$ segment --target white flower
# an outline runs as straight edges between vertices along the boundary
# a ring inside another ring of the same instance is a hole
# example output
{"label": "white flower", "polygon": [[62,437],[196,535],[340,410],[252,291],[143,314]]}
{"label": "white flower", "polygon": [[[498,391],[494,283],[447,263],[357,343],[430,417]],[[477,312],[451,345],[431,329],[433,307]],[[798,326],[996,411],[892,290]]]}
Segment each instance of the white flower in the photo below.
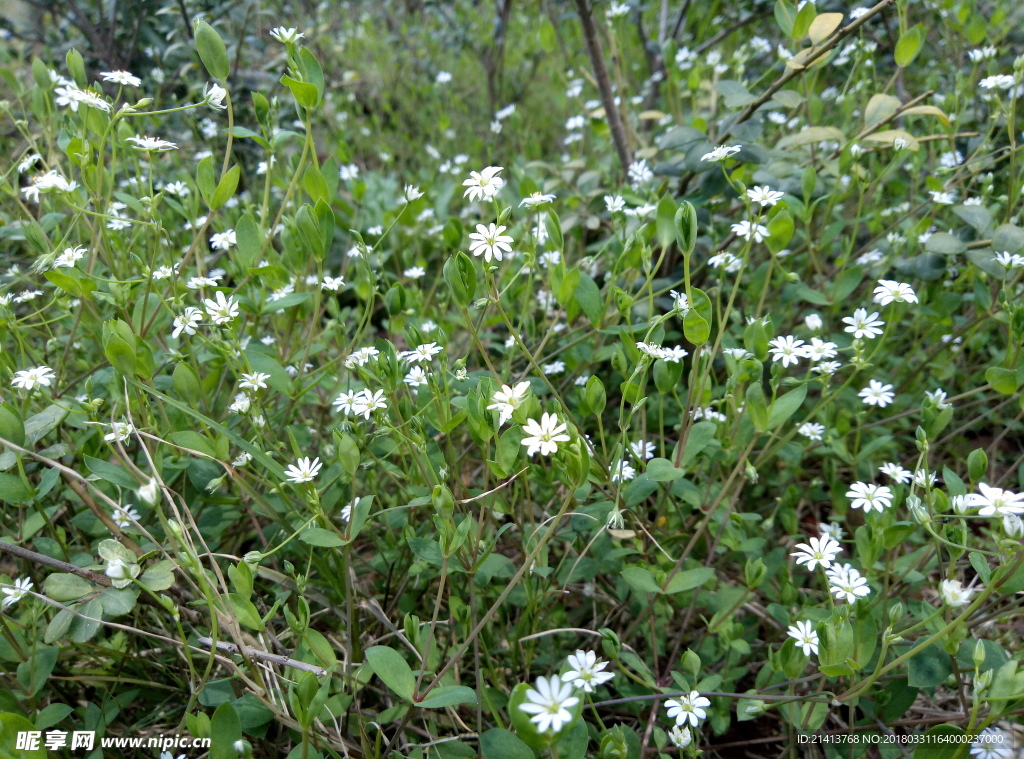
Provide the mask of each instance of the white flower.
{"label": "white flower", "polygon": [[769,344],[773,346],[769,351],[773,356],[773,362],[781,361],[784,368],[798,363],[800,358],[805,355],[804,350],[800,348],[805,342],[795,338],[791,335],[775,337]]}
{"label": "white flower", "polygon": [[683,727],[675,724],[669,733],[669,738],[675,747],[681,749],[687,748],[692,742],[693,738],[692,733],[688,727]]}
{"label": "white flower", "polygon": [[137,511],[130,506],[126,506],[116,505],[112,512],[112,518],[116,525],[122,529],[127,529],[132,526],[133,522],[137,522],[141,516]]}
{"label": "white flower", "polygon": [[897,463],[893,462],[888,462],[879,467],[880,472],[888,476],[897,482],[903,484],[910,482],[912,476],[910,472]]}
{"label": "white flower", "polygon": [[861,389],[858,394],[866,405],[876,405],[881,408],[883,408],[892,403],[895,397],[892,391],[893,387],[891,384],[884,384],[874,379],[870,379],[868,387]]}
{"label": "white flower", "polygon": [[368,420],[374,411],[389,408],[384,397],[384,390],[379,390],[373,393],[368,389],[364,389],[356,398],[352,406],[352,413],[357,416],[361,415]]}
{"label": "white flower", "polygon": [[545,194],[537,191],[525,198],[520,203],[520,207],[525,206],[532,208],[554,201],[556,196],[553,194]]}
{"label": "white flower", "polygon": [[635,478],[636,474],[635,468],[625,460],[620,460],[611,471],[610,479],[614,483],[630,481]]}
{"label": "white flower", "polygon": [[427,375],[423,368],[417,365],[412,368],[403,379],[404,383],[414,388],[426,385],[428,384],[428,380]]}
{"label": "white flower", "polygon": [[294,465],[290,465],[285,469],[284,473],[288,481],[298,484],[312,481],[317,475],[323,466],[318,457],[311,460],[307,457],[300,457]]}
{"label": "white flower", "polygon": [[542,365],[542,372],[547,376],[559,374],[565,371],[566,365],[564,361],[556,361],[551,363]]}
{"label": "white flower", "polygon": [[879,314],[876,312],[869,315],[865,308],[857,308],[852,317],[845,317],[841,320],[850,326],[844,327],[844,331],[852,333],[856,339],[865,338],[872,339],[875,337],[882,334],[882,330],[878,328],[882,326],[886,323],[878,319]]}
{"label": "white flower", "polygon": [[38,386],[50,387],[51,381],[55,378],[54,371],[47,366],[43,365],[24,370],[20,370],[15,373],[11,383],[12,387],[27,390],[31,390]]}
{"label": "white flower", "polygon": [[1014,759],[1017,755],[1014,745],[1014,737],[998,727],[990,726],[981,731],[978,736],[970,745],[971,756],[975,759]]}
{"label": "white flower", "polygon": [[401,359],[413,363],[430,362],[433,356],[440,354],[444,349],[435,342],[418,345],[415,349],[403,351],[399,354]]}
{"label": "white flower", "polygon": [[140,87],[141,83],[141,79],[126,71],[112,71],[108,72],[101,72],[100,75],[104,82],[112,82],[124,86]]}
{"label": "white flower", "polygon": [[954,608],[962,607],[970,603],[971,598],[975,591],[971,589],[962,587],[960,580],[942,580],[939,584],[939,594],[943,602],[947,605]]}
{"label": "white flower", "polygon": [[646,183],[653,179],[653,173],[647,164],[646,159],[641,159],[630,164],[628,168],[628,176],[629,180],[634,186]]}
{"label": "white flower", "polygon": [[803,348],[803,355],[815,363],[836,356],[838,347],[835,343],[828,341],[824,341],[817,337],[812,337],[810,343]]}
{"label": "white flower", "polygon": [[467,188],[464,192],[464,197],[468,197],[471,201],[488,200],[494,197],[504,185],[504,180],[497,175],[502,171],[504,167],[489,166],[478,172],[470,170],[470,178],[463,181],[463,186]]}
{"label": "white flower", "polygon": [[926,391],[925,394],[926,398],[935,405],[938,409],[942,410],[951,407],[952,404],[947,401],[947,395],[946,391],[940,388],[933,391]]}
{"label": "white flower", "polygon": [[529,435],[521,441],[522,445],[526,445],[528,456],[532,457],[538,451],[543,455],[548,456],[557,452],[559,442],[569,442],[570,436],[566,433],[567,423],[559,423],[557,416],[551,413],[543,413],[539,423],[533,419],[528,419],[523,429]]}
{"label": "white flower", "polygon": [[623,211],[625,207],[625,200],[619,195],[611,196],[613,195],[607,195],[603,198],[609,213],[615,213]]}
{"label": "white flower", "polygon": [[878,303],[883,306],[895,302],[918,303],[918,299],[911,285],[889,280],[879,280],[878,286],[874,290],[874,302]]}
{"label": "white flower", "polygon": [[242,380],[239,384],[240,388],[256,390],[267,388],[266,380],[270,378],[270,374],[258,372],[252,373],[242,373]]}
{"label": "white flower", "polygon": [[825,426],[821,424],[808,422],[801,425],[798,429],[798,433],[813,441],[822,441],[825,430]]}
{"label": "white flower", "polygon": [[674,718],[677,726],[686,726],[697,727],[707,717],[706,708],[711,705],[710,700],[694,689],[688,694],[675,699],[665,701],[668,718]]}
{"label": "white flower", "polygon": [[992,516],[1019,515],[1024,514],[1024,494],[1020,494],[990,486],[985,483],[979,483],[980,494],[968,494],[966,501],[967,505],[974,507],[980,507],[979,515],[986,517]]}
{"label": "white flower", "polygon": [[449,83],[452,79],[452,74],[446,71],[439,71],[435,78],[435,82],[439,84],[444,84]]}
{"label": "white flower", "polygon": [[634,456],[642,460],[648,460],[654,457],[656,450],[656,445],[648,441],[639,440],[630,444],[630,450]]}
{"label": "white flower", "polygon": [[294,43],[304,37],[304,33],[298,32],[297,28],[288,28],[280,26],[271,30],[268,34],[281,43]]}
{"label": "white flower", "polygon": [[215,299],[208,299],[204,300],[204,305],[207,313],[215,325],[223,324],[231,321],[238,316],[239,308],[233,297],[226,298],[223,292],[217,291],[215,294]]}
{"label": "white flower", "polygon": [[788,636],[797,641],[797,647],[802,649],[805,656],[810,656],[812,653],[818,655],[819,639],[813,625],[810,621],[798,621],[795,626],[788,627]]}
{"label": "white flower", "polygon": [[150,478],[148,482],[137,489],[136,493],[140,500],[151,506],[156,504],[160,496],[160,489],[159,484],[155,478]]}
{"label": "white flower", "polygon": [[1008,89],[1014,86],[1015,82],[1015,78],[1010,75],[996,75],[984,78],[979,82],[979,86],[983,89],[987,90],[1000,89]]}
{"label": "white flower", "polygon": [[823,323],[821,316],[815,313],[812,313],[807,315],[804,319],[805,326],[810,330],[815,332],[822,329]]}
{"label": "white flower", "polygon": [[178,149],[176,144],[162,139],[145,136],[128,137],[126,141],[134,143],[135,148],[139,150],[160,152]]}
{"label": "white flower", "polygon": [[890,487],[861,482],[855,482],[845,496],[851,499],[851,508],[863,508],[866,514],[876,509],[879,513],[892,506],[893,495]]}
{"label": "white flower", "polygon": [[731,229],[737,236],[747,240],[752,240],[759,243],[771,235],[769,231],[764,225],[750,222],[747,219],[731,225]]}
{"label": "white flower", "polygon": [[92,90],[82,90],[72,83],[66,83],[65,86],[54,87],[55,101],[58,106],[68,106],[72,111],[77,112],[78,106],[82,104],[109,112],[113,109],[110,104]]}
{"label": "white flower", "polygon": [[496,391],[492,397],[493,403],[487,407],[487,410],[495,410],[499,412],[499,426],[504,425],[511,417],[514,411],[521,405],[530,389],[530,383],[526,381],[521,381],[513,387],[504,384],[500,390]]}
{"label": "white flower", "polygon": [[339,178],[343,181],[350,181],[355,180],[358,176],[360,171],[358,165],[352,163],[339,166]]}
{"label": "white flower", "polygon": [[0,604],[0,608],[5,610],[12,606],[24,597],[34,587],[32,582],[28,577],[15,579],[13,586],[7,586],[0,588],[0,592],[4,597]]}
{"label": "white flower", "polygon": [[756,203],[763,207],[770,207],[775,205],[783,196],[785,193],[771,190],[768,186],[756,186],[752,189],[748,189],[746,194],[752,203]]}
{"label": "white flower", "polygon": [[608,662],[599,660],[594,651],[577,650],[574,654],[568,656],[568,664],[571,669],[561,676],[563,682],[569,683],[587,693],[594,693],[595,687],[613,679],[615,673],[602,671],[608,666]]}
{"label": "white flower", "polygon": [[828,536],[837,541],[842,540],[845,535],[843,528],[840,524],[833,522],[819,524],[819,531],[822,536]]}
{"label": "white flower", "polygon": [[830,567],[836,555],[842,551],[841,545],[829,535],[824,535],[820,538],[809,538],[807,545],[802,543],[795,546],[797,550],[789,555],[795,557],[797,565],[806,564],[808,570],[812,571],[818,566],[825,568]]}
{"label": "white flower", "polygon": [[343,277],[338,277],[324,276],[323,282],[321,284],[321,288],[328,291],[335,292],[339,291],[345,284]]}
{"label": "white flower", "polygon": [[333,402],[333,404],[337,410],[347,415],[351,414],[361,394],[361,391],[341,392]]}
{"label": "white flower", "polygon": [[1011,269],[1024,267],[1024,256],[1017,254],[1012,254],[1006,251],[995,254],[995,261],[1005,268],[1007,269]]}
{"label": "white flower", "polygon": [[227,94],[226,89],[215,83],[210,83],[204,87],[204,103],[208,106],[216,110],[224,110],[226,107],[223,102]]}
{"label": "white flower", "polygon": [[741,151],[741,146],[736,145],[734,146],[720,146],[715,148],[710,152],[705,154],[701,157],[701,161],[710,162],[719,162]]}
{"label": "white flower", "polygon": [[520,705],[520,709],[527,714],[531,714],[530,721],[536,724],[538,732],[548,732],[557,733],[574,718],[569,710],[580,702],[573,694],[573,688],[571,684],[561,682],[558,676],[552,676],[548,678],[542,677],[537,680],[533,688],[528,689],[525,694],[526,702]]}
{"label": "white flower", "polygon": [[210,239],[210,245],[212,249],[226,251],[232,246],[236,244],[236,231],[232,229],[221,233],[213,234]]}
{"label": "white flower", "polygon": [[502,260],[503,251],[511,251],[511,243],[515,241],[511,236],[502,234],[507,228],[503,225],[499,226],[491,222],[488,227],[478,223],[475,232],[470,234],[470,252],[477,257],[483,255],[485,261],[489,263],[493,257],[499,261]]}
{"label": "white flower", "polygon": [[108,442],[123,442],[129,438],[132,433],[137,431],[133,424],[124,422],[114,422],[110,425],[112,431],[104,436],[104,440]]}
{"label": "white flower", "polygon": [[174,330],[172,332],[172,338],[178,338],[183,331],[189,335],[195,335],[199,324],[202,318],[202,311],[195,307],[186,307],[184,312],[176,317],[173,321]]}
{"label": "white flower", "polygon": [[240,414],[245,414],[251,409],[252,399],[247,393],[239,393],[236,394],[232,403],[228,408],[231,413]]}
{"label": "white flower", "polygon": [[673,300],[673,308],[678,311],[684,316],[687,314],[690,308],[686,293],[681,293],[675,290],[671,290],[669,293]]}
{"label": "white flower", "polygon": [[941,191],[929,191],[933,201],[937,204],[950,205],[954,204],[957,195],[953,192]]}
{"label": "white flower", "polygon": [[869,595],[871,591],[866,579],[855,569],[848,565],[844,565],[829,573],[830,585],[830,592],[838,599],[852,604],[859,598]]}

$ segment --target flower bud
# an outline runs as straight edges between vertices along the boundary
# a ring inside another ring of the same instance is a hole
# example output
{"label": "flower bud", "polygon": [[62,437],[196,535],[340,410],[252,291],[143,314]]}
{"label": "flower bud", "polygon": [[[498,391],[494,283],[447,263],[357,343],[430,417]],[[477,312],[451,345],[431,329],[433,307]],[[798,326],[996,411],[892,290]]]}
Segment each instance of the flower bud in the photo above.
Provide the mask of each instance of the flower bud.
{"label": "flower bud", "polygon": [[897,602],[888,609],[888,616],[891,624],[894,625],[903,618],[905,611],[902,602]]}
{"label": "flower bud", "polygon": [[243,556],[243,560],[247,565],[258,566],[264,557],[262,553],[258,551],[250,551]]}
{"label": "flower bud", "polygon": [[1008,514],[1003,517],[1003,528],[1009,538],[1018,540],[1024,537],[1024,521],[1019,516],[1012,514]]}
{"label": "flower bud", "polygon": [[154,506],[158,500],[160,491],[159,486],[155,478],[150,478],[150,481],[136,490],[138,498],[150,506]]}
{"label": "flower bud", "polygon": [[976,642],[973,652],[972,657],[975,669],[980,669],[985,659],[986,653],[982,640],[978,639]]}

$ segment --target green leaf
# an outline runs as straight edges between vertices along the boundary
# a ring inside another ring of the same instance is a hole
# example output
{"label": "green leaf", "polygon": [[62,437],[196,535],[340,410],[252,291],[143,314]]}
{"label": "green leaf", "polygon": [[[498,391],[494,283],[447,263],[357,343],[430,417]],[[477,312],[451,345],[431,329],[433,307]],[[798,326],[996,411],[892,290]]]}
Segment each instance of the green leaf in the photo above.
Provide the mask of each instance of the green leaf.
{"label": "green leaf", "polygon": [[680,464],[681,468],[686,469],[715,437],[717,430],[717,423],[704,420],[693,425],[690,429],[683,455]]}
{"label": "green leaf", "polygon": [[792,37],[796,15],[795,7],[785,0],[776,0],[774,7],[774,16],[777,24],[785,37]]}
{"label": "green leaf", "polygon": [[388,646],[373,646],[365,651],[366,661],[375,674],[400,697],[407,702],[412,701],[415,685],[415,679],[409,665],[398,652]]}
{"label": "green leaf", "polygon": [[656,215],[656,228],[659,247],[666,248],[676,240],[676,228],[675,219],[677,211],[677,205],[675,200],[667,194],[662,197],[657,206]]}
{"label": "green leaf", "polygon": [[630,567],[625,569],[621,573],[622,577],[627,583],[631,587],[640,592],[647,593],[661,594],[662,590],[649,570],[641,567]]}
{"label": "green leaf", "polygon": [[581,273],[579,282],[576,288],[575,297],[582,310],[595,328],[600,328],[605,311],[603,299],[599,288],[594,280],[585,273]]}
{"label": "green leaf", "polygon": [[216,452],[212,442],[203,434],[190,430],[184,430],[170,433],[167,438],[174,444],[183,448],[196,451],[207,455],[215,459],[217,458]]}
{"label": "green leaf", "polygon": [[423,700],[417,704],[422,708],[440,708],[467,703],[477,704],[476,692],[470,687],[454,685],[438,687],[430,691]]}
{"label": "green leaf", "polygon": [[111,587],[105,590],[98,598],[102,605],[104,616],[110,618],[125,615],[133,610],[137,602],[138,591],[134,588],[128,588],[120,589]]}
{"label": "green leaf", "polygon": [[788,420],[800,407],[806,398],[807,386],[801,385],[781,397],[777,397],[770,407],[766,429],[771,430]]}
{"label": "green leaf", "polygon": [[77,643],[84,643],[91,639],[99,629],[102,616],[102,604],[97,598],[87,602],[79,604],[74,607],[77,614],[70,626],[68,635],[71,640]]}
{"label": "green leaf", "polygon": [[714,569],[709,567],[701,567],[679,572],[671,579],[664,592],[667,594],[673,594],[693,589],[703,585],[714,576]]}
{"label": "green leaf", "polygon": [[674,481],[684,476],[685,472],[681,469],[675,467],[669,460],[662,458],[655,458],[648,462],[646,471],[647,477],[655,481],[660,482]]}
{"label": "green leaf", "polygon": [[298,305],[307,301],[310,297],[310,292],[303,292],[299,293],[290,293],[274,300],[269,301],[263,306],[262,313],[265,314],[274,313]]}
{"label": "green leaf", "polygon": [[946,255],[957,255],[967,251],[967,245],[960,238],[945,232],[938,232],[931,235],[925,243],[925,248],[930,252]]}
{"label": "green leaf", "polygon": [[172,570],[175,564],[170,560],[164,560],[154,564],[143,573],[139,580],[148,590],[155,592],[159,592],[170,588],[174,583],[174,578]]}
{"label": "green leaf", "polygon": [[313,54],[306,48],[300,48],[298,54],[299,62],[302,68],[303,79],[315,87],[318,95],[317,102],[323,97],[325,86],[324,74],[321,66]]}
{"label": "green leaf", "polygon": [[26,439],[29,444],[35,444],[56,428],[68,415],[68,409],[53,405],[49,405],[40,412],[29,417],[25,422],[24,426]]}
{"label": "green leaf", "polygon": [[281,83],[288,87],[294,96],[297,103],[304,108],[311,109],[317,105],[319,98],[319,92],[315,85],[297,80],[287,75],[281,78]]}
{"label": "green leaf", "polygon": [[748,386],[746,393],[746,409],[756,430],[760,432],[765,432],[768,428],[769,420],[768,409],[764,394],[760,384],[756,382]]}
{"label": "green leaf", "polygon": [[63,602],[75,600],[93,592],[94,588],[92,584],[84,578],[68,573],[54,573],[47,576],[43,584],[44,593],[54,601]]}
{"label": "green leaf", "polygon": [[253,217],[248,211],[238,221],[235,228],[236,234],[236,242],[235,253],[240,267],[244,270],[252,268],[256,265],[261,255],[265,237]]}
{"label": "green leaf", "polygon": [[236,165],[230,168],[221,178],[211,198],[209,203],[211,210],[217,210],[223,206],[235,193],[239,182],[240,172],[240,167]]}
{"label": "green leaf", "polygon": [[140,483],[122,467],[87,455],[84,458],[84,462],[89,471],[104,480],[119,487],[131,490],[138,488]]}
{"label": "green leaf", "polygon": [[710,324],[692,307],[686,314],[683,321],[684,335],[688,341],[695,345],[702,345],[706,343],[710,336]]}
{"label": "green leaf", "polygon": [[1018,385],[1016,372],[1014,370],[997,367],[989,367],[985,373],[986,380],[998,393],[1006,395],[1012,395],[1017,389]]}
{"label": "green leaf", "polygon": [[904,32],[900,37],[896,45],[894,56],[896,64],[901,68],[907,67],[916,57],[921,49],[925,36],[921,25],[917,24]]}
{"label": "green leaf", "polygon": [[[19,733],[31,732],[39,729],[24,717],[14,713],[2,712],[0,716],[0,759],[47,759],[48,755],[43,741],[40,739],[38,748],[31,750],[16,747]],[[530,751],[529,758],[533,759],[533,755]]]}
{"label": "green leaf", "polygon": [[917,745],[914,751],[913,759],[952,759],[958,756],[968,756],[967,752],[962,749],[970,742],[965,740],[965,732],[961,727],[949,724],[941,724],[933,727],[926,731],[922,737],[922,742]]}
{"label": "green leaf", "polygon": [[[71,706],[64,704],[56,703],[52,703],[37,712],[34,720],[35,730],[44,730],[57,724],[71,714],[74,710]],[[0,755],[2,755],[2,743],[0,743]]]}
{"label": "green leaf", "polygon": [[[534,751],[530,747],[508,730],[500,728],[493,728],[483,733],[480,737],[480,749],[484,759],[535,759]],[[43,753],[39,755],[39,759],[43,759],[47,756]]]}
{"label": "green leaf", "polygon": [[211,203],[216,190],[217,184],[216,168],[212,156],[207,156],[200,161],[197,167],[196,180],[197,185],[204,200],[208,205]]}
{"label": "green leaf", "polygon": [[937,644],[932,644],[910,658],[908,664],[908,684],[913,687],[928,688],[934,687],[945,680],[952,671],[950,657]]}
{"label": "green leaf", "polygon": [[995,252],[1002,252],[1004,251],[1012,253],[1019,252],[1024,246],[1024,230],[1012,224],[1002,224],[995,229],[992,236],[992,247]]}
{"label": "green leaf", "polygon": [[816,11],[815,4],[809,2],[804,4],[797,13],[790,35],[794,40],[800,40],[806,36],[816,16]]}
{"label": "green leaf", "polygon": [[308,544],[319,547],[340,547],[345,544],[341,537],[332,531],[322,528],[310,527],[300,533],[299,539]]}
{"label": "green leaf", "polygon": [[0,500],[8,502],[22,502],[31,501],[35,493],[34,489],[26,485],[19,476],[7,474],[0,474]]}
{"label": "green leaf", "polygon": [[210,728],[210,759],[237,759],[238,753],[234,747],[235,742],[242,739],[242,728],[238,715],[230,702],[226,702],[218,706],[212,717]]}
{"label": "green leaf", "polygon": [[218,80],[226,80],[230,73],[230,68],[228,55],[224,41],[212,26],[200,19],[196,19],[194,26],[194,37],[197,49],[204,65],[212,77]]}

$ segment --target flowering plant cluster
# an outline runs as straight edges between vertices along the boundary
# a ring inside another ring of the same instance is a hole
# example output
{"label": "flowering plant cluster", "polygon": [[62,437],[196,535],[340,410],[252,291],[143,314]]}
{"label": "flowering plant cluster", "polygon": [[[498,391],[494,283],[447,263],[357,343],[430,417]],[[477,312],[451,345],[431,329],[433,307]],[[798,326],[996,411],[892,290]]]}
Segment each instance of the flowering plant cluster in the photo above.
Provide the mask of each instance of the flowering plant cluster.
{"label": "flowering plant cluster", "polygon": [[[265,8],[181,21],[186,6],[137,21],[134,37],[105,15],[99,27],[79,8],[30,47],[31,27],[3,21],[11,45],[0,50],[7,164],[0,174],[0,673],[0,756],[10,735],[53,727],[128,734],[144,729],[210,739],[210,756],[621,759],[716,756],[753,744],[779,754],[838,734],[864,736],[852,746],[916,744],[927,758],[1008,757],[1024,742],[1019,593],[1024,592],[1024,229],[1019,110],[1024,62],[1005,1],[987,17],[974,4],[775,2],[769,16],[760,3],[588,4],[492,10],[460,0],[446,7],[384,4],[340,20],[327,3],[264,31]],[[107,23],[118,54],[94,46]]]}

